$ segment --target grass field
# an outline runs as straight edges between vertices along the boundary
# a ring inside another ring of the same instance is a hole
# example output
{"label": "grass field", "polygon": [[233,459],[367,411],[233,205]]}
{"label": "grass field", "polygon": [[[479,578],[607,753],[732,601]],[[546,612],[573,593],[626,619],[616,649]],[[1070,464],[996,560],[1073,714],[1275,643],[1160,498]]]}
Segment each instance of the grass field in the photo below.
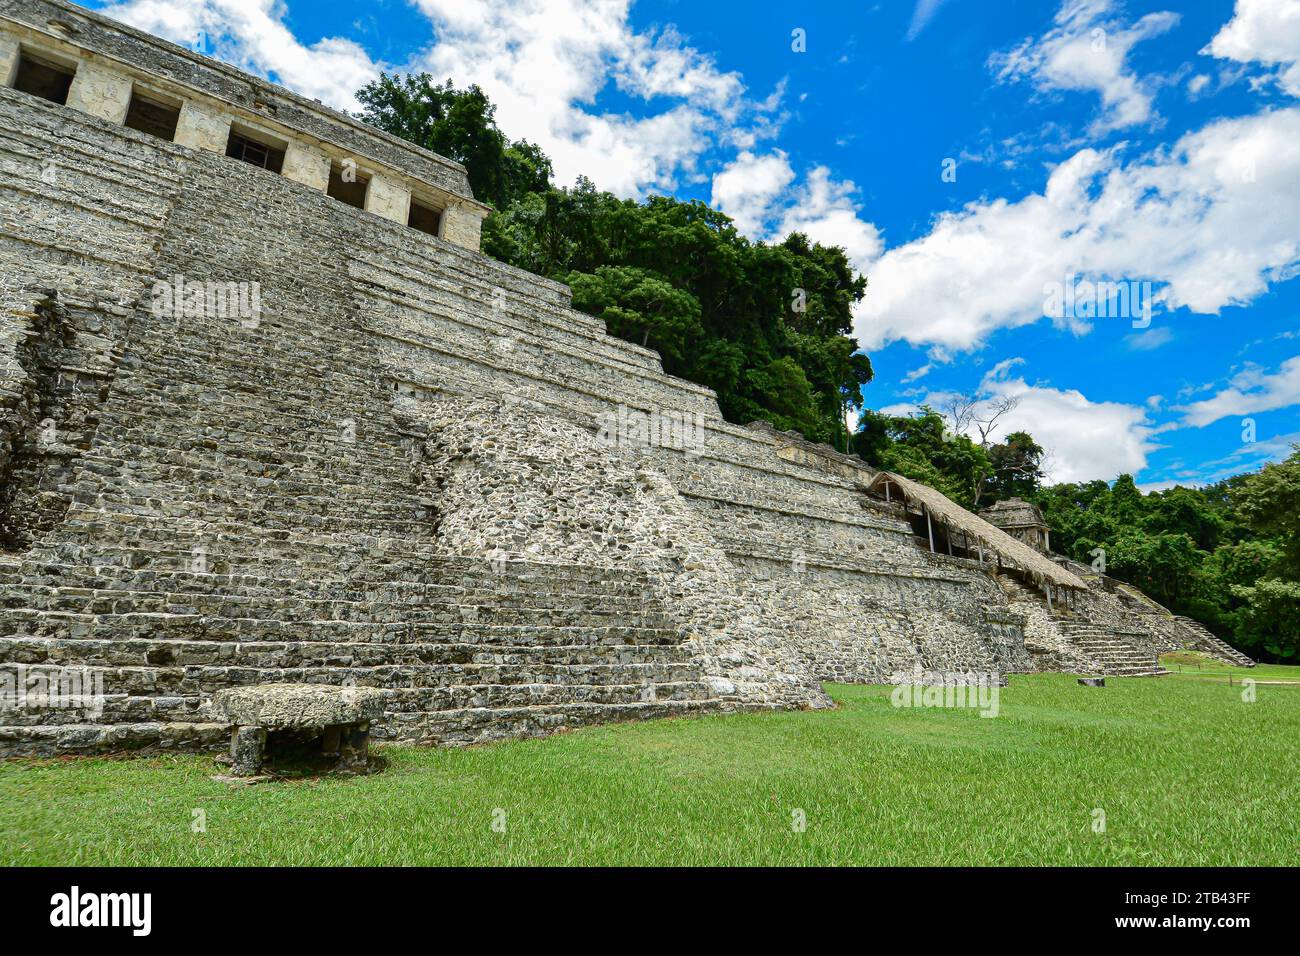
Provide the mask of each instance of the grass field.
{"label": "grass field", "polygon": [[1271,681],[1284,682],[1291,681],[1300,684],[1300,667],[1287,665],[1259,664],[1251,669],[1230,665],[1191,650],[1160,655],[1161,664],[1179,677],[1192,677],[1229,683],[1239,683],[1247,678],[1258,682]]}
{"label": "grass field", "polygon": [[[840,707],[833,711],[753,714],[606,726],[541,739],[459,750],[386,747],[387,770],[365,778],[304,780],[235,787],[208,779],[215,766],[207,756],[171,756],[126,760],[11,761],[0,765],[0,861],[6,864],[891,864],[971,864],[1294,865],[1300,861],[1300,686],[1257,686],[1255,703],[1242,702],[1242,687],[1197,678],[1110,679],[1105,689],[1082,688],[1066,675],[1013,676],[1001,693],[999,717],[982,719],[974,710],[891,707],[889,687],[829,686]],[[193,832],[194,812],[202,810],[207,832]],[[1093,830],[1098,810],[1105,813],[1105,832]]]}

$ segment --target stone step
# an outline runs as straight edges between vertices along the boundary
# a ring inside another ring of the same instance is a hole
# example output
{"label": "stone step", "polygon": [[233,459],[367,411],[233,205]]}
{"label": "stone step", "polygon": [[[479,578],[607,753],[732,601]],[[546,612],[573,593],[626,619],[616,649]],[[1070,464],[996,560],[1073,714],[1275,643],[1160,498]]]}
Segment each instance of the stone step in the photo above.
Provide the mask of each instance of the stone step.
{"label": "stone step", "polygon": [[670,620],[663,612],[650,610],[643,603],[627,600],[606,607],[603,601],[577,602],[567,606],[532,607],[523,602],[500,602],[489,605],[468,605],[453,601],[353,601],[330,598],[255,598],[214,593],[179,595],[151,592],[100,592],[83,594],[61,589],[33,589],[11,585],[0,597],[0,622],[14,619],[15,613],[62,613],[101,618],[130,613],[145,613],[237,619],[331,621],[422,624],[527,624],[541,626],[598,626],[616,621],[638,627],[668,627]]}
{"label": "stone step", "polygon": [[[377,469],[381,474],[392,470],[397,462],[410,468],[408,436],[391,417],[340,413],[319,407],[312,417],[292,409],[256,406],[250,401],[244,410],[237,401],[210,394],[194,395],[195,407],[178,405],[176,399],[158,400],[138,398],[119,392],[111,409],[112,416],[101,419],[98,432],[110,449],[122,442],[163,447],[179,451],[221,452],[229,456],[255,459],[259,455],[286,465],[326,465],[339,461]],[[140,468],[150,463],[139,458],[125,459],[107,456],[108,463]]]}
{"label": "stone step", "polygon": [[622,704],[575,704],[492,709],[477,708],[431,713],[389,714],[378,735],[452,746],[480,744],[498,740],[537,736],[585,726],[635,719],[650,719],[718,713],[729,706],[716,700],[660,700]]}
{"label": "stone step", "polygon": [[74,667],[207,666],[269,666],[268,661],[283,661],[285,666],[377,666],[385,664],[476,665],[515,666],[609,664],[681,664],[690,658],[680,643],[637,644],[627,643],[593,643],[516,645],[473,642],[372,642],[355,639],[366,635],[350,634],[351,641],[239,642],[172,639],[116,640],[0,637],[0,667],[16,665]]}
{"label": "stone step", "polygon": [[197,614],[140,613],[130,612],[101,616],[49,611],[6,610],[0,613],[0,636],[45,638],[56,640],[185,640],[259,642],[311,641],[348,642],[359,638],[339,635],[363,635],[365,640],[400,644],[408,636],[416,642],[532,645],[552,643],[635,644],[672,644],[681,641],[677,631],[662,626],[641,627],[627,624],[608,625],[498,624],[470,622],[448,623],[380,623],[368,621],[291,620],[211,617]]}
{"label": "stone step", "polygon": [[562,566],[551,576],[544,565],[507,564],[501,572],[477,573],[438,563],[419,569],[418,579],[363,574],[316,576],[309,579],[180,570],[135,569],[118,565],[66,565],[45,563],[0,567],[0,586],[23,588],[49,588],[93,593],[104,591],[163,593],[184,597],[216,593],[236,597],[285,598],[317,598],[324,594],[338,600],[401,603],[447,602],[470,606],[526,605],[534,607],[562,607],[584,601],[608,601],[611,607],[646,602],[653,586],[645,579],[609,568],[607,579],[594,580],[586,576],[568,576]]}
{"label": "stone step", "polygon": [[[556,731],[624,720],[703,715],[719,712],[730,707],[715,699],[639,701],[619,704],[582,702],[502,708],[465,708],[434,713],[415,711],[392,713],[372,729],[372,739],[401,739],[455,746],[469,745],[505,739],[545,735]],[[0,725],[0,751],[11,755],[49,753],[85,754],[144,749],[224,751],[229,745],[229,727],[214,722],[151,722],[104,724],[79,723],[11,726]]]}
{"label": "stone step", "polygon": [[315,582],[304,582],[300,589],[285,590],[264,587],[259,593],[246,594],[227,587],[180,591],[18,583],[7,583],[0,597],[0,608],[71,611],[103,615],[131,610],[170,613],[200,613],[239,617],[266,617],[248,610],[273,610],[286,616],[341,620],[380,620],[370,612],[397,613],[420,610],[462,612],[444,619],[490,621],[500,612],[577,613],[587,611],[600,616],[635,616],[648,612],[646,596],[614,594],[599,591],[561,595],[550,592],[484,591],[480,600],[462,588],[420,584],[397,588],[385,582],[371,586],[321,586]]}
{"label": "stone step", "polygon": [[167,450],[165,461],[126,460],[101,452],[102,447],[112,447],[101,433],[97,446],[79,456],[78,463],[88,476],[99,476],[159,487],[185,489],[210,486],[216,469],[223,481],[259,481],[263,486],[312,493],[324,488],[336,488],[360,496],[407,495],[420,478],[416,464],[399,449],[379,460],[356,454],[355,444],[340,439],[328,440],[318,448],[288,452],[289,445],[258,444],[193,432],[188,435],[137,435],[128,440],[134,443]]}
{"label": "stone step", "polygon": [[6,725],[0,718],[0,752],[9,755],[45,755],[49,753],[86,754],[158,748],[165,750],[221,750],[229,747],[230,729],[222,724],[191,722],[151,722],[111,724],[87,723]]}
{"label": "stone step", "polygon": [[[698,668],[689,663],[538,665],[527,668],[492,665],[448,665],[314,666],[197,666],[181,668],[137,667],[106,667],[94,669],[103,695],[96,698],[106,722],[160,719],[150,713],[159,699],[171,720],[183,713],[198,714],[199,705],[222,688],[284,682],[342,685],[346,680],[360,686],[395,690],[403,703],[388,710],[435,710],[474,706],[509,706],[597,699],[607,702],[636,702],[653,691],[661,699],[701,699],[710,695],[700,680]],[[76,720],[78,708],[53,706],[34,691],[24,706],[7,708],[0,716],[0,723],[50,723]],[[92,704],[78,702],[83,710]]]}
{"label": "stone step", "polygon": [[[431,541],[367,534],[343,534],[325,535],[288,529],[263,529],[257,534],[249,534],[246,527],[224,526],[215,522],[190,524],[188,519],[167,519],[122,513],[72,511],[56,542],[33,550],[28,561],[67,564],[122,564],[121,560],[108,561],[101,558],[191,558],[200,545],[211,559],[237,560],[244,565],[268,558],[280,560],[301,556],[316,557],[334,567],[381,566],[401,561],[483,576],[517,578],[543,568],[546,574],[591,580],[630,578],[645,579],[645,572],[633,566],[603,566],[511,557],[495,565],[488,557],[446,553]],[[104,540],[104,531],[121,529],[123,539]]]}
{"label": "stone step", "polygon": [[[367,289],[371,304],[362,314],[383,331],[400,330],[412,325],[438,328],[454,322],[473,334],[510,337],[523,342],[546,341],[548,350],[576,357],[596,356],[604,361],[636,369],[663,372],[658,355],[607,335],[603,321],[598,325],[583,313],[560,309],[525,295],[506,295],[476,275],[451,281],[409,256],[400,254],[392,262],[375,256],[362,258],[371,267],[384,273],[387,290]],[[582,329],[574,319],[574,315],[591,324]],[[483,300],[466,293],[476,288],[483,294]]]}

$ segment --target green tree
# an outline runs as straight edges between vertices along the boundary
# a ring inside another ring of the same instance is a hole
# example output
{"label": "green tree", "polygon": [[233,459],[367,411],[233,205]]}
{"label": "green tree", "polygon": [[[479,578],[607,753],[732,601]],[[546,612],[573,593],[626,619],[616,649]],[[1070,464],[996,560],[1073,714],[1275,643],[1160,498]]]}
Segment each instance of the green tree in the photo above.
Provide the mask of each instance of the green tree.
{"label": "green tree", "polygon": [[575,307],[604,319],[610,333],[654,349],[662,355],[666,369],[673,370],[684,367],[689,349],[703,334],[700,303],[689,293],[676,288],[661,277],[646,270],[622,266],[599,266],[594,273],[571,272],[564,280],[571,286]]}
{"label": "green tree", "polygon": [[944,416],[926,405],[917,414],[902,416],[885,416],[873,411],[863,412],[850,448],[869,464],[930,485],[965,507],[973,509],[979,486],[992,474],[992,466],[985,450],[964,435],[953,435]]}
{"label": "green tree", "polygon": [[1243,604],[1237,616],[1237,635],[1247,647],[1260,647],[1278,659],[1289,662],[1300,659],[1300,582],[1275,578],[1260,579],[1253,587],[1234,586],[1233,593]]}
{"label": "green tree", "polygon": [[1300,444],[1296,444],[1288,458],[1284,462],[1265,465],[1263,469],[1243,480],[1231,496],[1241,519],[1257,536],[1277,540],[1281,546],[1281,559],[1275,569],[1278,574],[1292,580],[1300,580]]}
{"label": "green tree", "polygon": [[990,445],[987,452],[993,472],[978,491],[977,497],[981,502],[990,503],[1014,497],[1032,499],[1038,491],[1044,475],[1042,468],[1044,449],[1026,432],[1019,431],[1008,434],[1004,442]]}
{"label": "green tree", "polygon": [[547,190],[552,172],[550,160],[539,147],[525,141],[510,142],[495,123],[495,108],[477,84],[463,90],[456,89],[450,80],[437,85],[427,73],[399,77],[381,73],[380,77],[356,93],[364,108],[359,118],[373,126],[465,165],[475,197],[501,210],[530,193]]}

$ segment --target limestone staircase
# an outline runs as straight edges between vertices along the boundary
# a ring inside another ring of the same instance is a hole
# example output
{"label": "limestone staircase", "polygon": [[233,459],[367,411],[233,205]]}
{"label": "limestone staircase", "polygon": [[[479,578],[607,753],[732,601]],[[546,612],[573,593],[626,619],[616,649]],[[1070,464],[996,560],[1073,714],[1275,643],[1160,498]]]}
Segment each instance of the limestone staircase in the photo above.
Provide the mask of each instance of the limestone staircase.
{"label": "limestone staircase", "polygon": [[[0,749],[25,747],[36,752],[116,749],[164,742],[219,743],[221,730],[207,723],[203,703],[218,688],[267,682],[354,683],[386,689],[389,699],[381,737],[462,743],[541,733],[563,726],[708,709],[712,695],[642,576],[632,571],[510,562],[493,566],[482,559],[395,552],[391,541],[354,538],[337,543],[332,575],[325,547],[295,536],[281,543],[286,550],[309,548],[320,561],[314,573],[289,574],[279,547],[258,541],[259,555],[240,553],[251,541],[231,535],[207,552],[208,567],[240,570],[192,570],[195,550],[157,546],[76,547],[40,562],[0,562],[0,661],[12,664],[101,668],[105,676],[104,711],[89,724],[80,711],[46,707],[0,713]],[[375,558],[375,572],[338,573],[348,566],[346,552]],[[416,574],[394,570],[393,560],[419,564]]]}
{"label": "limestone staircase", "polygon": [[1197,649],[1203,649],[1222,660],[1243,667],[1254,667],[1257,663],[1250,657],[1216,636],[1196,620],[1182,615],[1173,615],[1173,619],[1195,635]]}
{"label": "limestone staircase", "polygon": [[[484,557],[449,555],[436,546],[436,504],[420,484],[420,441],[392,411],[391,386],[365,358],[371,352],[347,277],[326,270],[321,281],[305,282],[291,270],[301,258],[284,252],[272,269],[262,261],[284,236],[258,224],[257,207],[278,198],[282,178],[217,161],[197,160],[172,212],[173,230],[160,246],[158,274],[201,278],[247,274],[260,278],[265,312],[255,330],[228,319],[161,321],[141,302],[128,338],[115,347],[118,372],[74,475],[60,490],[70,502],[63,521],[23,552],[0,559],[0,670],[21,665],[83,665],[104,672],[103,713],[44,706],[0,709],[0,752],[84,752],[152,745],[219,745],[222,730],[208,721],[203,704],[217,688],[266,682],[353,683],[384,688],[390,702],[376,736],[457,744],[536,734],[587,723],[715,709],[719,704],[646,576],[636,570],[512,561],[493,566]],[[336,255],[329,216],[305,206],[289,234],[323,258]],[[216,218],[233,226],[214,233],[206,227]]]}
{"label": "limestone staircase", "polygon": [[1103,674],[1119,676],[1153,676],[1166,673],[1153,650],[1145,649],[1148,643],[1147,635],[1136,632],[1127,632],[1080,620],[1061,620],[1057,623],[1066,638],[1088,658],[1100,665]]}

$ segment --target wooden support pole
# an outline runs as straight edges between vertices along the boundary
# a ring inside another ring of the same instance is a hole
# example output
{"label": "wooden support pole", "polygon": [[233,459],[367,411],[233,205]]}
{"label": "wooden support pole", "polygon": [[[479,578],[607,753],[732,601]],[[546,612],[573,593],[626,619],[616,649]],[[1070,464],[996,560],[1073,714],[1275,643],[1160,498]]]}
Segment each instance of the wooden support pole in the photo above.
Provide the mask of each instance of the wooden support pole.
{"label": "wooden support pole", "polygon": [[1044,585],[1044,589],[1047,601],[1049,612],[1052,610],[1052,590],[1050,584]]}
{"label": "wooden support pole", "polygon": [[947,551],[949,556],[953,556],[953,534],[952,527],[949,523],[945,521],[944,524],[945,535],[947,540]]}
{"label": "wooden support pole", "polygon": [[927,524],[927,529],[929,537],[929,544],[931,553],[935,552],[933,531],[930,514],[928,508],[928,507],[923,506],[926,514]]}
{"label": "wooden support pole", "polygon": [[891,500],[890,490],[891,488],[891,484],[888,480],[885,483],[886,500],[888,504]]}

